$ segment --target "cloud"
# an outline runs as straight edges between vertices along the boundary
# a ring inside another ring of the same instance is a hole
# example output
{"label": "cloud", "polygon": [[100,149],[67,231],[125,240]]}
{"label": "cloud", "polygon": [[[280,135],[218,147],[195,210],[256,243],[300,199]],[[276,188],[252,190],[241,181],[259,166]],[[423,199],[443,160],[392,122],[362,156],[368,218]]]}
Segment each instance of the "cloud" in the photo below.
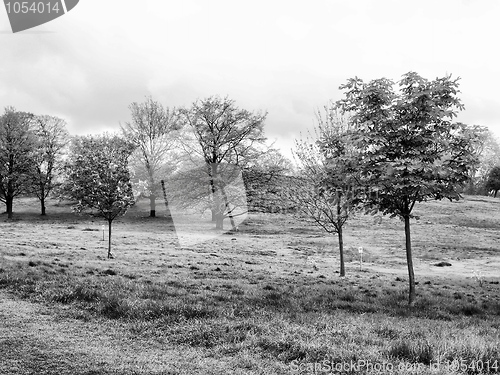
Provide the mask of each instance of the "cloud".
{"label": "cloud", "polygon": [[[142,3],[130,0],[111,0],[104,2],[82,2],[65,16],[37,28],[41,33],[0,34],[2,57],[0,61],[0,105],[13,105],[23,110],[60,116],[67,119],[71,133],[95,132],[104,129],[118,129],[119,123],[129,120],[128,104],[150,95],[168,106],[185,106],[200,98],[216,94],[233,98],[242,109],[269,111],[265,129],[269,137],[282,138],[284,145],[300,133],[313,126],[315,109],[341,96],[338,86],[355,75],[367,80],[383,77],[398,80],[402,74],[412,70],[430,79],[450,73],[463,77],[461,87],[466,110],[464,119],[500,128],[496,88],[500,86],[500,78],[496,72],[496,35],[500,34],[500,28],[495,20],[499,4],[490,0],[481,2],[457,1],[406,3],[392,0],[351,2],[327,0],[307,4],[287,1],[239,3],[226,0],[203,1],[191,0],[177,3],[154,0]],[[9,29],[6,14],[0,22]]]}

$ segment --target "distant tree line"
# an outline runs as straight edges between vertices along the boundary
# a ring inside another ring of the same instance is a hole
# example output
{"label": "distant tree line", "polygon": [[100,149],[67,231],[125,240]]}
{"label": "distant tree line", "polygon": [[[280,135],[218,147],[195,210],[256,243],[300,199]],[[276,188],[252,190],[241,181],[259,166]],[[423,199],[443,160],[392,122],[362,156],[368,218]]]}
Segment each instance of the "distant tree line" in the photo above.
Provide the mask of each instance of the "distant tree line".
{"label": "distant tree line", "polygon": [[[110,239],[112,220],[125,213],[142,196],[150,201],[149,216],[156,217],[156,199],[163,198],[162,189],[172,189],[170,196],[185,195],[191,197],[182,201],[201,210],[209,208],[216,228],[223,229],[223,221],[228,218],[235,230],[234,218],[238,195],[241,206],[247,207],[245,191],[233,191],[224,180],[235,172],[251,174],[252,169],[265,170],[258,160],[284,159],[279,153],[266,145],[263,126],[267,114],[238,108],[233,100],[214,96],[193,103],[189,108],[167,108],[148,96],[144,102],[130,104],[131,120],[122,125],[120,133],[70,137],[64,120],[53,116],[39,116],[7,107],[0,119],[0,201],[5,203],[8,218],[12,218],[15,198],[22,195],[36,196],[40,201],[42,215],[46,215],[46,200],[50,197],[74,201],[73,211],[88,213],[108,220]],[[254,182],[265,177],[254,173]],[[272,162],[268,161],[269,171],[273,168]],[[163,181],[170,176],[169,185]],[[200,172],[193,177],[193,171]]]}

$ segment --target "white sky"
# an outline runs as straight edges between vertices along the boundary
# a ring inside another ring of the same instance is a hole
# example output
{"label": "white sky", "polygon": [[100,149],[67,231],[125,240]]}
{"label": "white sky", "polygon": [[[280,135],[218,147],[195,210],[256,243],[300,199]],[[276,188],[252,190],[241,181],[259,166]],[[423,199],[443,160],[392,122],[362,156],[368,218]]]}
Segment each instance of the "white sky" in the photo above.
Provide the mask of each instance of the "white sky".
{"label": "white sky", "polygon": [[212,95],[229,96],[242,109],[268,111],[266,134],[289,157],[293,139],[314,125],[314,111],[329,101],[342,98],[338,86],[354,76],[367,80],[384,77],[397,80],[407,71],[415,71],[429,80],[449,74],[461,77],[461,98],[466,107],[459,117],[462,122],[488,126],[500,136],[500,68],[498,39],[500,35],[500,2],[493,0],[398,1],[394,0],[339,1],[317,0],[307,1],[167,0],[81,0],[75,8],[62,17],[33,29],[12,35],[6,11],[0,8],[0,107],[11,105],[20,110],[66,118],[71,134],[84,134],[119,129],[119,124],[129,120],[129,104],[151,95],[166,106],[188,106],[197,99]]}

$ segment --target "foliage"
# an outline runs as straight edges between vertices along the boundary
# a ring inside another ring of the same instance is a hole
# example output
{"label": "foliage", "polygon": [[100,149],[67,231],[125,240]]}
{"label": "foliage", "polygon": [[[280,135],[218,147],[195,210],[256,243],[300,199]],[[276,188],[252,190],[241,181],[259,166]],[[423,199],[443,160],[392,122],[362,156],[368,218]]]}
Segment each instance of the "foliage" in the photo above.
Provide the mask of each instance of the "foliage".
{"label": "foliage", "polygon": [[489,128],[477,125],[466,126],[466,133],[468,133],[472,142],[474,153],[477,158],[477,163],[470,166],[470,177],[468,185],[465,191],[468,194],[486,194],[488,193],[486,185],[489,173],[495,165],[497,165],[500,159],[500,146],[497,139]]}
{"label": "foliage", "polygon": [[371,81],[367,83],[356,77],[340,87],[344,92],[344,98],[336,103],[342,110],[351,114],[351,122],[356,131],[356,145],[360,151],[359,166],[363,185],[371,190],[364,196],[364,203],[367,211],[373,213],[380,211],[384,214],[400,217],[405,223],[407,259],[410,278],[410,303],[414,302],[415,296],[410,233],[410,220],[415,203],[431,199],[459,199],[458,189],[466,183],[469,177],[471,166],[477,163],[470,134],[464,124],[452,122],[458,111],[464,108],[458,97],[458,79],[453,80],[448,76],[430,81],[421,77],[417,73],[411,72],[404,75],[399,82],[399,91],[394,90],[394,82],[384,78]]}
{"label": "foliage", "polygon": [[487,190],[490,191],[494,191],[494,196],[495,198],[499,189],[500,191],[500,166],[496,166],[491,169],[491,170],[488,176],[488,180],[487,180],[485,185]]}
{"label": "foliage", "polygon": [[108,257],[111,257],[111,223],[117,216],[125,214],[129,207],[134,204],[134,200],[128,167],[128,158],[134,146],[120,137],[105,134],[100,136],[89,136],[75,137],[71,145],[71,154],[66,168],[67,177],[63,191],[68,198],[77,201],[73,208],[77,212],[82,212],[91,209],[93,215],[104,218],[109,223],[109,236]]}
{"label": "foliage", "polygon": [[282,193],[289,181],[293,172],[293,164],[276,149],[271,149],[267,151],[256,160],[247,164],[243,170],[243,176],[249,208],[250,210],[264,212],[275,212],[280,209],[285,208],[287,211],[293,207],[286,203],[286,207],[282,207],[283,201]]}
{"label": "foliage", "polygon": [[15,197],[27,192],[30,180],[29,175],[32,164],[32,157],[35,141],[33,132],[31,128],[33,115],[29,113],[16,111],[13,107],[6,107],[4,113],[0,118],[0,201],[6,204],[8,218],[12,218],[13,212],[13,201]]}

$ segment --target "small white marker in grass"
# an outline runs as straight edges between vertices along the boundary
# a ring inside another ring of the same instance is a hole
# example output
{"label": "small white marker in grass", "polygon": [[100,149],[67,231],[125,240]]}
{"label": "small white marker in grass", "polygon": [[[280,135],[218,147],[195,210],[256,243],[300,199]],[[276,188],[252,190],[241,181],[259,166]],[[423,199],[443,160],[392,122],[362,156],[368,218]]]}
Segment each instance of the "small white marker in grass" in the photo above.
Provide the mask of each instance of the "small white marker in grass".
{"label": "small white marker in grass", "polygon": [[363,247],[358,247],[358,252],[360,255],[360,271],[362,267],[363,251]]}

